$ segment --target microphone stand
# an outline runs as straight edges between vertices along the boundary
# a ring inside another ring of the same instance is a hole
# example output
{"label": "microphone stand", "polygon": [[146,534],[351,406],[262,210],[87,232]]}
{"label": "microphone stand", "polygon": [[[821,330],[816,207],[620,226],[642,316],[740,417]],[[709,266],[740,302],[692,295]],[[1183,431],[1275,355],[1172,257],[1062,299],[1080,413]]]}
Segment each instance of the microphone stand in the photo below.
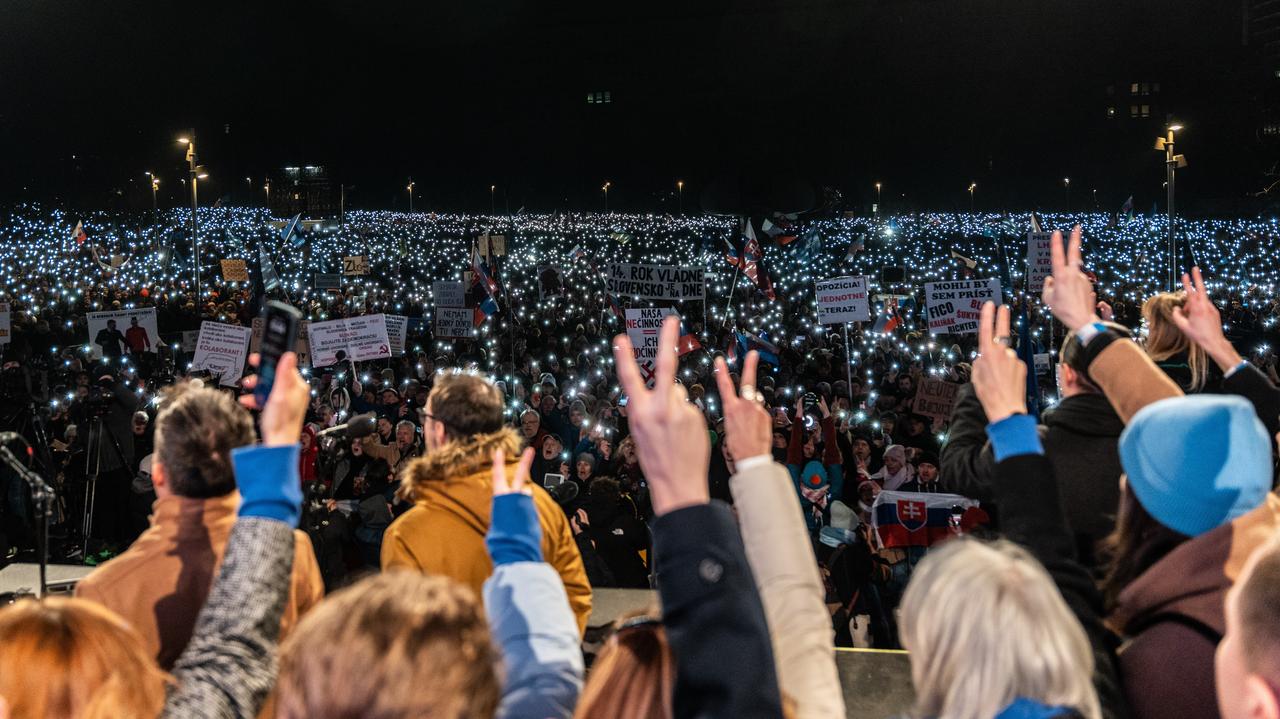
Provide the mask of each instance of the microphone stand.
{"label": "microphone stand", "polygon": [[37,521],[37,552],[39,564],[39,584],[37,598],[43,598],[47,592],[48,528],[54,494],[52,489],[38,473],[29,469],[6,447],[0,445],[0,459],[25,480],[31,490]]}

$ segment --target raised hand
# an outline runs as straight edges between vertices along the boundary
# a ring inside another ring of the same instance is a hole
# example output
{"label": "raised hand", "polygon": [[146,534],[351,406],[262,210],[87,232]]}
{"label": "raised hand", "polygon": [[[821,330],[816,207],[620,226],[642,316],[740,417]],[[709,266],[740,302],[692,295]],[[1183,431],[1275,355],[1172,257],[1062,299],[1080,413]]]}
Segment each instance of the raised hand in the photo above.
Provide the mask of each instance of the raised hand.
{"label": "raised hand", "polygon": [[[261,410],[259,424],[264,446],[285,446],[298,443],[306,413],[311,398],[309,385],[297,370],[297,355],[293,352],[286,352],[279,358],[271,391],[264,406],[259,407],[252,391],[258,380],[258,375],[245,377],[241,386],[250,393],[239,397],[239,402],[247,408]],[[254,352],[249,358],[249,365],[258,367],[260,355]]]}
{"label": "raised hand", "polygon": [[529,486],[531,482],[531,467],[535,457],[535,450],[530,447],[524,449],[513,473],[512,478],[508,481],[505,469],[505,453],[500,448],[494,452],[491,472],[493,489],[493,495],[496,497],[508,494],[517,494],[532,495]]}
{"label": "raised hand", "polygon": [[1001,306],[998,311],[993,303],[987,302],[982,307],[978,330],[980,355],[973,363],[972,380],[976,394],[986,413],[989,422],[994,423],[1013,415],[1026,413],[1026,366],[1009,346],[1010,335],[1010,314],[1008,306]]}
{"label": "raised hand", "polygon": [[525,448],[509,482],[507,476],[504,452],[500,449],[494,452],[492,467],[493,496],[489,528],[486,534],[486,547],[495,566],[518,562],[541,562],[542,558],[540,545],[542,534],[541,527],[530,490],[530,470],[535,454],[533,448]]}
{"label": "raised hand", "polygon": [[715,365],[715,376],[724,412],[725,424],[725,441],[732,456],[739,459],[771,454],[772,432],[772,420],[761,402],[756,386],[758,355],[755,351],[750,351],[744,360],[740,393],[735,390],[728,366],[722,357],[717,357]]}
{"label": "raised hand", "polygon": [[1182,279],[1186,295],[1184,307],[1173,309],[1172,319],[1174,323],[1190,340],[1198,345],[1217,362],[1224,371],[1239,364],[1242,360],[1231,344],[1225,337],[1220,313],[1209,298],[1200,269],[1193,266],[1191,275],[1183,274]]}
{"label": "raised hand", "polygon": [[1071,232],[1069,244],[1064,251],[1061,232],[1055,230],[1050,241],[1052,276],[1045,279],[1042,300],[1051,310],[1052,314],[1072,332],[1094,322],[1100,321],[1096,309],[1096,302],[1092,284],[1082,269],[1081,244],[1081,227],[1077,224]]}
{"label": "raised hand", "polygon": [[681,508],[709,502],[709,490],[705,475],[710,455],[710,441],[703,416],[696,406],[688,402],[685,388],[675,383],[677,363],[676,349],[679,333],[679,318],[672,315],[664,321],[660,334],[653,390],[647,389],[635,359],[633,346],[626,334],[616,335],[613,348],[619,381],[629,400],[629,425],[634,438],[641,467],[650,484],[652,502],[656,514],[661,515]]}

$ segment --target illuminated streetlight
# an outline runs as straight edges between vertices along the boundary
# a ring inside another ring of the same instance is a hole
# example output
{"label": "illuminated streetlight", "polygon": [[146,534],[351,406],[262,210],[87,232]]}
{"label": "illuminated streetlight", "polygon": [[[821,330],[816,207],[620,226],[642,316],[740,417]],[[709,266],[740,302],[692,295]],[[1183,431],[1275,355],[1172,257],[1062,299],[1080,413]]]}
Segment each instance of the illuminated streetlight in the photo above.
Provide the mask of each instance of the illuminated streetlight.
{"label": "illuminated streetlight", "polygon": [[603,184],[602,189],[604,197],[604,207],[606,214],[608,211],[608,194],[611,182],[607,181]]}
{"label": "illuminated streetlight", "polygon": [[415,185],[410,175],[407,187],[408,192],[409,196],[409,212],[413,214],[413,192]]}
{"label": "illuminated streetlight", "polygon": [[1066,204],[1066,212],[1070,212],[1070,177],[1064,177],[1063,182],[1065,190]]}
{"label": "illuminated streetlight", "polygon": [[495,197],[496,185],[491,185],[490,189],[491,201],[491,215],[495,214]]}
{"label": "illuminated streetlight", "polygon": [[194,129],[189,135],[178,138],[179,143],[187,145],[186,158],[189,165],[189,173],[191,196],[191,225],[193,249],[193,261],[194,279],[193,292],[200,298],[201,269],[200,260],[200,245],[198,235],[198,221],[197,217],[198,201],[198,179],[203,179],[208,177],[207,173],[203,167],[198,165]]}
{"label": "illuminated streetlight", "polygon": [[876,206],[874,214],[878,217],[880,211],[882,183],[880,182],[875,182],[875,187],[877,195],[877,199]]}
{"label": "illuminated streetlight", "polygon": [[1167,126],[1167,135],[1156,139],[1154,149],[1165,152],[1167,200],[1168,248],[1168,291],[1176,291],[1178,277],[1175,202],[1175,169],[1187,167],[1186,157],[1174,153],[1175,137],[1174,133],[1183,129],[1182,124],[1172,123]]}
{"label": "illuminated streetlight", "polygon": [[683,215],[683,206],[682,202],[683,188],[684,183],[683,180],[677,180],[678,202],[678,210],[679,214]]}
{"label": "illuminated streetlight", "polygon": [[968,192],[970,196],[971,212],[974,212],[974,197],[977,185],[976,182],[972,182],[968,188]]}
{"label": "illuminated streetlight", "polygon": [[150,182],[153,199],[153,213],[157,211],[157,190],[161,180],[150,171],[144,173],[150,178]]}

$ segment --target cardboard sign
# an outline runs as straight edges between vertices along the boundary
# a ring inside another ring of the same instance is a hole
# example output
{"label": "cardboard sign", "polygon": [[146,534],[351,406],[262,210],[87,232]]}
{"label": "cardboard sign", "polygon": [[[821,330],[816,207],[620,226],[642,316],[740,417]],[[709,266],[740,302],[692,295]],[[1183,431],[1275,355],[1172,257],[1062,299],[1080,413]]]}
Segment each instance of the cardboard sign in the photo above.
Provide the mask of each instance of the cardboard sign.
{"label": "cardboard sign", "polygon": [[342,273],[344,276],[361,275],[367,275],[369,271],[367,258],[362,255],[358,256],[348,256],[343,259],[343,269]]}
{"label": "cardboard sign", "polygon": [[408,316],[386,314],[385,317],[387,335],[390,342],[390,348],[392,356],[401,356],[405,354],[405,344],[406,332],[408,324]]}
{"label": "cardboard sign", "polygon": [[473,322],[474,310],[466,308],[441,307],[437,306],[435,310],[435,327],[434,335],[438,338],[460,338],[473,336]]}
{"label": "cardboard sign", "polygon": [[816,282],[816,294],[818,321],[823,325],[865,321],[870,320],[871,316],[866,276],[846,276]]}
{"label": "cardboard sign", "polygon": [[465,307],[465,290],[463,282],[457,281],[433,281],[432,286],[432,292],[433,302],[436,307],[458,308]]}
{"label": "cardboard sign", "polygon": [[954,383],[942,380],[929,378],[921,381],[913,401],[913,412],[932,419],[935,427],[949,420],[954,406],[959,385]]}
{"label": "cardboard sign", "polygon": [[342,284],[342,275],[338,273],[314,273],[314,288],[318,290],[341,290]]}
{"label": "cardboard sign", "polygon": [[11,342],[11,315],[8,303],[0,303],[0,344],[5,344]]}
{"label": "cardboard sign", "polygon": [[227,282],[247,282],[250,280],[246,264],[243,259],[224,259],[220,262],[223,279]]}
{"label": "cardboard sign", "polygon": [[1052,233],[1046,232],[1029,232],[1027,238],[1027,258],[1026,289],[1030,292],[1041,292],[1044,285],[1044,279],[1052,274],[1051,255],[1051,241]]}
{"label": "cardboard sign", "polygon": [[312,367],[325,367],[348,360],[362,361],[391,357],[390,342],[383,313],[319,322],[314,322],[308,327]]}
{"label": "cardboard sign", "polygon": [[1045,376],[1049,375],[1052,369],[1052,358],[1051,353],[1035,353],[1033,356],[1034,371],[1037,376]]}
{"label": "cardboard sign", "polygon": [[[297,355],[299,367],[310,366],[309,333],[309,320],[300,320],[298,328],[297,337],[294,350]],[[255,317],[251,323],[250,353],[258,352],[260,346],[263,330],[262,317]]]}
{"label": "cardboard sign", "polygon": [[609,264],[605,273],[606,290],[612,294],[635,298],[673,300],[702,300],[705,292],[704,267],[627,264]]}
{"label": "cardboard sign", "polygon": [[669,315],[677,314],[675,310],[668,308],[625,309],[627,334],[633,346],[634,354],[647,387],[652,387],[654,383],[660,329],[664,319]]}
{"label": "cardboard sign", "polygon": [[998,279],[981,279],[944,282],[924,283],[930,334],[961,334],[976,333],[982,305],[989,300],[998,304],[1001,300],[1001,289]]}
{"label": "cardboard sign", "polygon": [[104,349],[108,356],[118,356],[131,353],[137,347],[146,352],[155,352],[157,343],[161,342],[157,326],[157,317],[155,308],[138,308],[140,309],[88,313],[87,318],[89,341],[94,359],[104,358]]}
{"label": "cardboard sign", "polygon": [[506,239],[504,235],[494,235],[490,237],[490,249],[493,256],[506,256]]}
{"label": "cardboard sign", "polygon": [[537,268],[539,299],[546,300],[555,297],[566,295],[566,287],[562,271],[554,265],[542,265]]}
{"label": "cardboard sign", "polygon": [[184,330],[182,333],[181,350],[186,353],[193,353],[197,346],[199,334],[199,330]]}
{"label": "cardboard sign", "polygon": [[193,359],[190,366],[190,370],[206,370],[218,379],[220,386],[235,386],[241,378],[248,355],[248,347],[252,332],[251,328],[225,324],[206,320],[202,322]]}

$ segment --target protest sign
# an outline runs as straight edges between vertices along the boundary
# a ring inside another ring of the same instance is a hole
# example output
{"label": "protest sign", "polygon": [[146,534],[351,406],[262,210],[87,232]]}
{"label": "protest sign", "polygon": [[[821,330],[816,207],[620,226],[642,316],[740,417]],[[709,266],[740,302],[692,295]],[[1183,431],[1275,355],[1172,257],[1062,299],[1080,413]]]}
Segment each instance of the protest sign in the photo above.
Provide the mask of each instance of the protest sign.
{"label": "protest sign", "polygon": [[341,290],[342,284],[342,275],[337,273],[314,273],[314,288],[318,290]]}
{"label": "protest sign", "polygon": [[544,300],[558,296],[562,296],[567,292],[562,272],[558,267],[551,265],[544,265],[537,268],[539,299]]}
{"label": "protest sign", "polygon": [[392,356],[401,356],[405,354],[405,343],[406,331],[408,323],[408,316],[394,315],[387,314],[385,317],[387,335],[390,342],[390,348]]}
{"label": "protest sign", "polygon": [[160,342],[155,308],[141,308],[137,309],[87,313],[88,333],[93,359],[101,359],[105,356],[120,356],[131,352],[138,348],[142,351],[156,352],[155,344]]}
{"label": "protest sign", "polygon": [[384,314],[374,314],[312,323],[309,327],[309,337],[312,367],[325,367],[347,360],[363,361],[391,357],[389,341]]}
{"label": "protest sign", "polygon": [[1044,353],[1035,353],[1033,356],[1034,371],[1037,376],[1047,376],[1051,373],[1052,367],[1052,355],[1046,352]]}
{"label": "protest sign", "polygon": [[695,267],[629,264],[609,264],[607,268],[605,279],[606,290],[612,294],[635,298],[673,300],[702,300],[704,296],[704,267]]}
{"label": "protest sign", "polygon": [[8,303],[0,303],[0,344],[11,343],[11,315]]}
{"label": "protest sign", "polygon": [[866,277],[860,276],[848,276],[818,281],[816,285],[816,293],[818,320],[821,325],[866,321],[871,318]]}
{"label": "protest sign", "polygon": [[959,334],[976,333],[982,305],[989,300],[998,304],[1001,300],[1001,289],[998,279],[980,279],[944,282],[924,283],[930,334]]}
{"label": "protest sign", "polygon": [[463,283],[459,281],[433,281],[432,286],[433,304],[438,307],[460,308],[465,306],[465,289]]}
{"label": "protest sign", "polygon": [[193,359],[190,368],[194,370],[207,370],[224,386],[234,386],[241,379],[248,354],[248,347],[252,332],[251,328],[225,324],[206,320],[202,322]]}
{"label": "protest sign", "polygon": [[1030,292],[1039,292],[1043,290],[1044,279],[1052,274],[1051,257],[1051,240],[1052,234],[1048,232],[1032,232],[1028,233],[1026,264],[1027,262],[1026,289]]}
{"label": "protest sign", "polygon": [[369,270],[366,256],[361,255],[359,256],[348,256],[343,258],[343,275],[367,275]]}
{"label": "protest sign", "polygon": [[224,259],[220,261],[223,280],[229,282],[249,282],[249,277],[247,267],[244,259]]}
{"label": "protest sign", "polygon": [[914,398],[912,411],[916,414],[930,418],[933,422],[934,428],[949,420],[954,406],[959,385],[939,379],[928,378],[921,381]]}
{"label": "protest sign", "polygon": [[199,330],[184,330],[182,333],[181,350],[186,353],[194,353],[198,342]]}
{"label": "protest sign", "polygon": [[626,309],[626,327],[628,336],[632,344],[635,358],[639,366],[640,373],[648,387],[653,387],[660,329],[665,316],[677,314],[672,308],[639,308],[641,309]]}
{"label": "protest sign", "polygon": [[490,237],[490,251],[493,256],[506,256],[506,239],[504,235],[494,235]]}
{"label": "protest sign", "polygon": [[473,333],[473,319],[474,311],[466,308],[439,307],[435,307],[435,328],[434,335],[438,338],[451,338],[470,337]]}
{"label": "protest sign", "polygon": [[[309,336],[308,332],[310,321],[301,319],[298,324],[298,331],[294,350],[298,359],[298,367],[304,367],[309,366],[310,357],[309,346]],[[262,317],[255,317],[251,323],[250,353],[258,352],[260,346],[263,330]]]}

